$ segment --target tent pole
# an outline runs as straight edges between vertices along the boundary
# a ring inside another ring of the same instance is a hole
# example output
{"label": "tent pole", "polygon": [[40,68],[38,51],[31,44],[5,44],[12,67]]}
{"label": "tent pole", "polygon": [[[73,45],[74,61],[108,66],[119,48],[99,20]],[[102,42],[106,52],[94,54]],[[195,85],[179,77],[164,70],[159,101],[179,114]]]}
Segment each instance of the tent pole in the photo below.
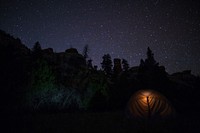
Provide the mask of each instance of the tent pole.
{"label": "tent pole", "polygon": [[148,111],[148,116],[150,119],[151,115],[151,111],[149,101],[149,97],[147,95],[147,99]]}

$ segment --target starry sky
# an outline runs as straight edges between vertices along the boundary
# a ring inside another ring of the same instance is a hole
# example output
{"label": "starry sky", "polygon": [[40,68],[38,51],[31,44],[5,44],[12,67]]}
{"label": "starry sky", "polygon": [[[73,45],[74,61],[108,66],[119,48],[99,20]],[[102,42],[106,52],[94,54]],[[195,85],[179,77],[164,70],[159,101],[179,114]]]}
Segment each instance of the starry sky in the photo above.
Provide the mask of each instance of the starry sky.
{"label": "starry sky", "polygon": [[52,47],[56,53],[64,51],[68,48],[73,47],[77,48],[81,54],[86,43],[89,47],[89,57],[93,60],[93,64],[100,66],[103,55],[109,53],[112,58],[122,58],[127,59],[131,67],[139,65],[141,58],[145,59],[148,45],[154,53],[156,61],[165,66],[168,73],[171,73],[187,69],[191,69],[194,74],[200,74],[200,0],[115,0],[0,0],[0,28],[10,34],[21,39],[24,44],[30,48],[33,46],[36,41],[40,42],[43,48]]}

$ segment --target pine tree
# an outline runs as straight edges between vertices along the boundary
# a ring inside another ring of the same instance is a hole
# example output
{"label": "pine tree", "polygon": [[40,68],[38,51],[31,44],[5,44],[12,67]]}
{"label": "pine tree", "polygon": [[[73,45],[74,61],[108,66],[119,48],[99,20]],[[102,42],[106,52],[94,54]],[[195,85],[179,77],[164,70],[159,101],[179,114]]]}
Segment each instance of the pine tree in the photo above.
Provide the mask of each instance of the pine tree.
{"label": "pine tree", "polygon": [[129,67],[128,61],[124,59],[122,59],[122,63],[123,71],[128,71]]}
{"label": "pine tree", "polygon": [[33,52],[40,52],[41,50],[41,46],[39,42],[37,41],[34,45],[32,49]]}
{"label": "pine tree", "polygon": [[104,71],[106,75],[111,75],[112,73],[112,65],[113,67],[111,57],[109,54],[105,54],[102,58],[103,58],[103,62],[101,63],[103,71]]}
{"label": "pine tree", "polygon": [[148,66],[156,66],[159,64],[155,61],[154,56],[154,55],[151,49],[148,47],[147,50],[147,59],[145,60],[145,64]]}
{"label": "pine tree", "polygon": [[41,58],[42,52],[41,46],[39,42],[37,41],[34,45],[32,49],[33,60],[36,60]]}
{"label": "pine tree", "polygon": [[147,87],[154,87],[160,85],[162,85],[163,82],[164,84],[167,79],[167,76],[165,70],[165,68],[160,66],[159,65],[154,58],[154,55],[150,48],[148,46],[147,53],[147,59],[146,57],[145,62],[142,58],[141,60],[139,68],[138,77],[142,84],[140,85]]}
{"label": "pine tree", "polygon": [[88,53],[89,49],[88,51],[89,48],[88,47],[90,46],[86,45],[85,44],[83,51],[83,56],[85,60],[88,58]]}
{"label": "pine tree", "polygon": [[87,62],[87,65],[88,69],[93,69],[92,60],[90,58]]}

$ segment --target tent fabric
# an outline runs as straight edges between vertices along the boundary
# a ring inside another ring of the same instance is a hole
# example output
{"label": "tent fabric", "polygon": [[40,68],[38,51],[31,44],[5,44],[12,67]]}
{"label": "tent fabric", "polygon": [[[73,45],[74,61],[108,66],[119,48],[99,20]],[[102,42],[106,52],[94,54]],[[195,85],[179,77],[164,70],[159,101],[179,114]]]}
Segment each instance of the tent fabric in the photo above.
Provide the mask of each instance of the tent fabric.
{"label": "tent fabric", "polygon": [[133,94],[130,99],[128,106],[130,114],[134,117],[144,118],[157,117],[165,117],[169,116],[173,113],[173,109],[166,98],[164,96],[157,92],[153,90],[140,90]]}

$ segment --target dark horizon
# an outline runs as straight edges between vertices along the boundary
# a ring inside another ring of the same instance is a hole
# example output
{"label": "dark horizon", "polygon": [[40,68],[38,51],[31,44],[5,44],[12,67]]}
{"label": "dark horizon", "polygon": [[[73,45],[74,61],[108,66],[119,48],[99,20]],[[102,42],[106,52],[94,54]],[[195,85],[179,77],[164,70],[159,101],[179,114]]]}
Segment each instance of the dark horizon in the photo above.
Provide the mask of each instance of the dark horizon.
{"label": "dark horizon", "polygon": [[[82,51],[81,51],[76,48],[72,46],[69,46],[71,47],[64,49],[66,50],[59,51],[59,52],[54,50],[54,49],[50,47],[45,47],[47,48],[42,47],[42,44],[41,47],[43,50],[51,48],[52,49],[54,53],[61,53],[65,52],[65,51],[70,49],[73,48],[77,50],[79,54],[83,55],[83,50],[86,45],[82,48]],[[191,74],[194,74],[195,76],[199,76],[199,73],[192,73],[194,72],[190,69],[186,69],[178,71],[172,72],[173,73],[168,72],[166,67],[158,62],[160,66],[164,66],[167,73],[171,75],[172,74],[173,74],[186,71],[191,71]],[[141,62],[140,61],[145,59],[147,56],[147,54],[146,52],[144,58],[141,58],[139,61],[138,65],[132,66],[129,67],[131,68],[135,67],[139,67],[139,66]],[[100,63],[99,61],[99,65],[94,64],[93,63],[94,67],[96,65],[98,68],[98,70],[101,70],[102,68],[101,64],[103,60],[103,58]],[[125,58],[115,57],[116,58],[111,57],[112,61],[112,63],[114,63],[114,59],[120,59],[122,61],[123,59],[127,60]],[[34,46],[37,42],[40,43],[38,40],[32,47],[28,47],[27,45],[22,42],[22,44],[26,46],[28,49],[32,50]],[[16,39],[20,39],[21,42],[21,39],[12,35],[12,34],[7,33],[4,31],[2,31],[9,35],[15,38]],[[92,62],[95,62],[95,58],[93,58]],[[147,47],[146,50],[147,53],[147,50],[149,47]],[[88,59],[91,59],[91,57],[88,57]],[[107,54],[105,53],[102,55],[106,55]],[[107,53],[108,54],[110,55],[110,53]]]}
{"label": "dark horizon", "polygon": [[109,53],[112,58],[122,58],[127,59],[131,66],[139,66],[140,60],[146,58],[146,48],[149,46],[155,54],[155,59],[162,65],[166,67],[166,71],[169,73],[191,69],[193,74],[200,74],[200,56],[199,52],[200,46],[200,14],[200,1],[173,1],[154,0],[146,1],[139,0],[133,1],[129,0],[125,1],[93,1],[89,0],[85,1],[80,1],[76,0],[70,1],[57,1],[53,0],[47,1],[32,1],[34,0],[24,1],[19,0],[17,1],[2,0],[0,6],[0,28],[10,34],[21,39],[22,41],[27,47],[32,48],[35,42],[40,41],[42,48],[52,47],[55,52],[61,52],[71,47],[77,48],[80,53],[82,53],[83,48],[87,43],[89,46],[89,55],[92,59],[94,64],[100,66],[103,55]]}

